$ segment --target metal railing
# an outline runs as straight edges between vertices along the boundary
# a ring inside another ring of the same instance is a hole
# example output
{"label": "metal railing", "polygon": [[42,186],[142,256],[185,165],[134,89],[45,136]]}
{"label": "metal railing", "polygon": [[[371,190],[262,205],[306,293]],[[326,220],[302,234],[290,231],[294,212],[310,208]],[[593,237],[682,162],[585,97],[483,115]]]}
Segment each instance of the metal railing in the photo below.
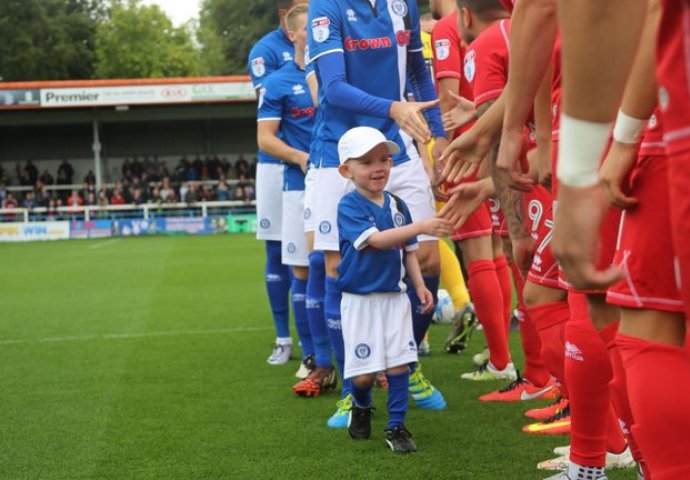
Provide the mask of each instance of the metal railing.
{"label": "metal railing", "polygon": [[47,218],[65,220],[79,220],[90,221],[94,219],[111,219],[137,217],[145,219],[168,216],[182,211],[183,216],[200,216],[204,218],[210,215],[224,215],[230,213],[254,213],[256,209],[256,201],[217,201],[209,202],[204,201],[196,203],[150,203],[138,205],[134,204],[99,206],[64,206],[51,209],[40,207],[29,209],[24,208],[0,209],[0,222],[26,222],[43,220]]}

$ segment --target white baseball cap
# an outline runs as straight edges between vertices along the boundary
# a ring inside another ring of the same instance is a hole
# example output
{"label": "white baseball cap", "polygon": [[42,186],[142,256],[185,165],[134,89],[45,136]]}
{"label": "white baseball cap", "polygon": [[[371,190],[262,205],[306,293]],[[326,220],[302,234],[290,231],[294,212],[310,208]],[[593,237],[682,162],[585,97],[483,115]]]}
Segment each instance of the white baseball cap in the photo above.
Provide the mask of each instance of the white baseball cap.
{"label": "white baseball cap", "polygon": [[394,142],[386,139],[384,135],[377,129],[370,127],[356,127],[347,131],[340,139],[338,143],[338,152],[340,164],[344,164],[347,160],[360,157],[364,155],[380,144],[385,143],[391,155],[400,153],[400,147]]}

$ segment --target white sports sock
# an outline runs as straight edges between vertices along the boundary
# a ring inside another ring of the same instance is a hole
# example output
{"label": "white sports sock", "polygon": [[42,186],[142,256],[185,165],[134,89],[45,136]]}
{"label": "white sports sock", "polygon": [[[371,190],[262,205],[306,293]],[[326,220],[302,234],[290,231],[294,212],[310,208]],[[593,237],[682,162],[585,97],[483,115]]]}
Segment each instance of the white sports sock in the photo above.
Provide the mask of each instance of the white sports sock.
{"label": "white sports sock", "polygon": [[288,337],[277,337],[276,340],[276,345],[287,346],[292,346],[292,338]]}
{"label": "white sports sock", "polygon": [[604,469],[603,467],[589,467],[581,466],[575,463],[570,462],[568,469],[568,477],[572,480],[607,480]]}

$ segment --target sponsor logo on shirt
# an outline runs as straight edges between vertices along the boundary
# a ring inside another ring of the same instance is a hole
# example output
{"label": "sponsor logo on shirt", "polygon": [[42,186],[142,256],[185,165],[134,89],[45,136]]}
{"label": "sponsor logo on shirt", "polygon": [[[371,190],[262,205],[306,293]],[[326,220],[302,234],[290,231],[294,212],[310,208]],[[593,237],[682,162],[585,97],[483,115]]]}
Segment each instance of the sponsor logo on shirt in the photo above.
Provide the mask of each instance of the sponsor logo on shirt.
{"label": "sponsor logo on shirt", "polygon": [[261,77],[266,73],[265,66],[265,60],[261,57],[257,57],[251,61],[251,65],[252,73],[257,77]]}
{"label": "sponsor logo on shirt", "polygon": [[293,107],[291,110],[291,117],[296,119],[299,118],[307,117],[311,117],[315,115],[315,108],[313,107],[301,108]]}
{"label": "sponsor logo on shirt", "polygon": [[397,32],[396,33],[396,40],[399,46],[406,46],[410,44],[411,35],[411,31],[409,30],[401,30]]}
{"label": "sponsor logo on shirt", "polygon": [[375,49],[388,48],[392,47],[392,43],[389,37],[382,37],[367,39],[354,39],[348,36],[344,41],[344,48],[348,51],[364,50]]}
{"label": "sponsor logo on shirt", "polygon": [[330,34],[330,20],[326,17],[318,17],[313,19],[311,23],[312,37],[317,43],[321,43],[325,41],[329,38]]}
{"label": "sponsor logo on shirt", "polygon": [[440,39],[435,41],[435,46],[436,56],[438,60],[445,60],[449,57],[450,51],[450,41],[447,39]]}

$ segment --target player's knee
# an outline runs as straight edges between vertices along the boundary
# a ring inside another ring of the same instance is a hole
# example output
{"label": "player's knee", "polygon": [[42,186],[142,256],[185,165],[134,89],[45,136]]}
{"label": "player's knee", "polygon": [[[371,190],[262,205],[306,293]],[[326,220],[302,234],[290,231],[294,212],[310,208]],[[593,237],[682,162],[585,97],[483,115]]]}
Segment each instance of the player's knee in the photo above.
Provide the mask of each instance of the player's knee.
{"label": "player's knee", "polygon": [[364,375],[359,375],[352,378],[352,383],[359,388],[363,389],[367,389],[372,387],[374,383],[376,378],[376,374],[366,374]]}
{"label": "player's knee", "polygon": [[440,254],[437,242],[422,242],[418,251],[417,254],[421,270],[424,275],[433,276],[440,274]]}
{"label": "player's knee", "polygon": [[339,252],[330,251],[325,253],[325,265],[326,275],[330,277],[338,277],[338,273],[337,269],[341,259]]}
{"label": "player's knee", "polygon": [[294,266],[292,270],[293,270],[293,276],[299,280],[305,281],[308,279],[308,275],[309,271],[308,267],[296,266]]}

